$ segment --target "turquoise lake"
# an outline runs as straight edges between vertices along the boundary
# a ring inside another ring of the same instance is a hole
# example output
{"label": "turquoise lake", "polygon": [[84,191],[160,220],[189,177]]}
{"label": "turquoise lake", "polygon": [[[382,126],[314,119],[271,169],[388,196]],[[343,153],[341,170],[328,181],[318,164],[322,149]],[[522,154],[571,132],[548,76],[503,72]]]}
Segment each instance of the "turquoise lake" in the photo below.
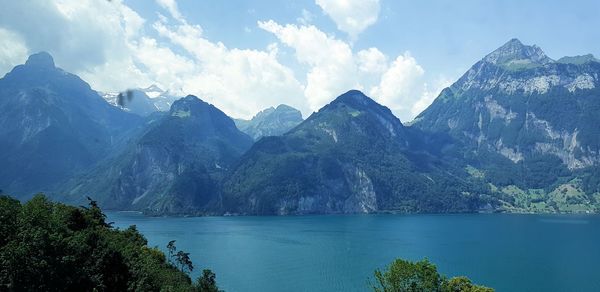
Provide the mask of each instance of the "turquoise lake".
{"label": "turquoise lake", "polygon": [[369,291],[369,281],[375,269],[384,267],[397,257],[413,260],[427,258],[438,266],[440,272],[449,276],[466,275],[475,282],[501,291],[600,291],[600,216],[470,214],[466,215],[367,215],[260,217],[196,217],[192,218],[150,217],[128,212],[108,212],[108,219],[121,229],[134,224],[147,238],[150,246],[157,246],[164,250],[168,241],[175,240],[178,249],[190,252],[195,268],[192,277],[196,277],[203,268],[211,268],[216,274],[220,288],[230,291]]}

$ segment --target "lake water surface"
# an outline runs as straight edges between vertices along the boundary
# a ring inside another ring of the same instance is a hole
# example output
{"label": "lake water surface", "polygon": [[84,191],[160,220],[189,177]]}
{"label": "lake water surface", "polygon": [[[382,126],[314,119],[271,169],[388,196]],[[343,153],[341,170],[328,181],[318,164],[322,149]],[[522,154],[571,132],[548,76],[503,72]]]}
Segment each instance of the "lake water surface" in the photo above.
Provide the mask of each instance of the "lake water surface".
{"label": "lake water surface", "polygon": [[197,276],[203,268],[210,268],[216,273],[220,288],[230,291],[369,291],[368,281],[375,269],[383,267],[398,257],[411,260],[427,258],[438,266],[440,272],[449,276],[466,275],[477,283],[492,287],[499,291],[600,291],[600,216],[524,215],[479,214],[459,215],[366,215],[263,217],[214,217],[180,218],[146,217],[137,213],[109,212],[107,217],[120,229],[134,224],[146,236],[151,246],[159,246],[163,251],[169,240],[176,240],[177,248],[190,253],[195,266],[193,277]]}

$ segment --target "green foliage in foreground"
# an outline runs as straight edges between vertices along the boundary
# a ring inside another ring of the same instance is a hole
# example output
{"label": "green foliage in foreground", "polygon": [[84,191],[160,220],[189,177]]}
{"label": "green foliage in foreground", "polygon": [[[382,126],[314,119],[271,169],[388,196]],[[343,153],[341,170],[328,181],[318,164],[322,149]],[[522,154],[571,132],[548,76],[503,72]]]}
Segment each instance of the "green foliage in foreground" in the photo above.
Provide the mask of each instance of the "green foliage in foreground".
{"label": "green foliage in foreground", "polygon": [[0,196],[0,291],[211,291],[218,291],[214,273],[207,269],[194,285],[185,270],[193,270],[192,264],[183,252],[169,260],[158,248],[147,247],[147,240],[132,226],[124,230],[119,230],[111,227],[103,213],[92,200],[88,208],[78,208],[51,202],[41,194],[24,204],[7,196]]}
{"label": "green foliage in foreground", "polygon": [[419,261],[414,263],[400,259],[396,259],[393,263],[389,265],[385,271],[376,270],[374,274],[375,278],[375,283],[371,285],[374,292],[418,292],[422,291],[439,292],[493,292],[493,289],[473,284],[467,277],[456,277],[449,279],[439,274],[435,265],[426,260]]}

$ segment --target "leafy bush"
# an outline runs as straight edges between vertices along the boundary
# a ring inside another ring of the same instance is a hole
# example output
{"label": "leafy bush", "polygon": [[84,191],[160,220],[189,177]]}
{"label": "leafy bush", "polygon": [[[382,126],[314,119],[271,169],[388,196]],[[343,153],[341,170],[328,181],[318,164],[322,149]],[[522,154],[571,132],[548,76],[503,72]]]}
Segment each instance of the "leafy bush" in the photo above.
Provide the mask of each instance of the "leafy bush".
{"label": "leafy bush", "polygon": [[439,292],[493,292],[493,289],[473,284],[467,277],[457,277],[448,279],[438,273],[436,266],[425,259],[417,262],[412,262],[398,259],[389,265],[385,271],[376,270],[374,274],[375,278],[375,283],[371,285],[374,292],[418,292],[422,291]]}

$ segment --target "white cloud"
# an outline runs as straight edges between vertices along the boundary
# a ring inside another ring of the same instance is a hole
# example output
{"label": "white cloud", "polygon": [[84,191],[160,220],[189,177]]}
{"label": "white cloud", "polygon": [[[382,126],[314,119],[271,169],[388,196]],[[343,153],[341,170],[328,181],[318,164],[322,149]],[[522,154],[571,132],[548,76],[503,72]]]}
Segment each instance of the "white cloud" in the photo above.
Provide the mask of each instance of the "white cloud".
{"label": "white cloud", "polygon": [[356,39],[359,34],[377,21],[380,9],[379,0],[316,0],[316,4],[321,7],[325,13],[331,17],[336,24],[339,30],[346,32],[350,36],[352,40]]}
{"label": "white cloud", "polygon": [[297,18],[297,22],[302,25],[307,25],[311,24],[314,18],[314,15],[309,11],[305,9],[302,9],[302,16]]}
{"label": "white cloud", "polygon": [[28,54],[28,50],[23,41],[19,35],[5,29],[0,28],[0,77],[5,73],[10,71],[14,67],[19,64],[22,64],[27,58]]}
{"label": "white cloud", "polygon": [[[176,1],[157,1],[170,12],[171,18],[176,20],[176,24],[170,25],[167,17],[159,14],[159,20],[150,27],[158,32],[160,39],[147,35],[144,19],[121,1],[71,0],[59,0],[52,2],[44,0],[24,2],[20,1],[11,2],[0,13],[0,50],[1,66],[9,67],[26,59],[25,54],[42,50],[50,52],[55,58],[57,65],[80,76],[91,84],[94,89],[104,91],[119,91],[134,87],[146,87],[153,83],[181,95],[194,94],[220,108],[230,115],[238,117],[250,117],[260,110],[270,106],[285,103],[307,112],[309,107],[303,97],[303,87],[295,78],[292,70],[277,61],[277,45],[271,45],[264,50],[229,49],[224,44],[212,42],[204,37],[201,26],[189,24],[179,12]],[[10,42],[3,51],[5,39]]]}
{"label": "white cloud", "polygon": [[411,116],[415,117],[427,108],[435,99],[440,94],[442,90],[448,87],[452,84],[452,81],[442,76],[440,76],[435,82],[432,87],[431,85],[425,83],[423,92],[420,97],[412,106],[411,111]]}
{"label": "white cloud", "polygon": [[[294,50],[297,61],[309,66],[306,75],[306,85],[304,93],[311,110],[317,110],[329,102],[338,95],[350,89],[366,90],[367,94],[380,103],[388,107],[404,121],[411,121],[417,113],[413,111],[430,100],[431,92],[423,79],[425,71],[408,52],[389,62],[388,57],[377,48],[373,47],[353,53],[351,46],[346,42],[327,35],[314,26],[280,25],[273,20],[259,22],[259,27],[274,34],[281,42]],[[420,104],[415,107],[416,102]]]}
{"label": "white cloud", "polygon": [[357,54],[357,59],[359,66],[359,70],[366,73],[371,73],[375,74],[384,72],[387,68],[387,58],[378,48],[371,47],[371,48],[364,50],[359,51]]}
{"label": "white cloud", "polygon": [[411,109],[413,104],[419,97],[420,93],[424,88],[422,78],[424,70],[410,54],[406,53],[397,57],[386,71],[382,75],[379,84],[370,89],[370,94],[380,102],[387,106],[404,120],[408,117],[412,117]]}
{"label": "white cloud", "polygon": [[98,90],[120,90],[130,87],[141,85],[147,81],[136,68],[131,47],[135,39],[139,37],[144,21],[137,13],[118,1],[72,0],[63,0],[51,1],[35,0],[37,1],[12,1],[5,3],[0,11],[0,27],[19,37],[29,53],[48,51],[54,56],[56,64],[68,71],[73,72],[81,76]]}
{"label": "white cloud", "polygon": [[195,74],[184,80],[182,88],[183,91],[199,95],[218,106],[225,109],[234,116],[249,117],[266,107],[283,102],[306,111],[306,105],[302,96],[302,86],[295,78],[292,70],[277,61],[277,46],[270,45],[266,51],[230,48],[221,43],[214,43],[203,37],[201,27],[185,23],[172,26],[160,21],[153,26],[159,34],[185,50],[193,56],[198,70]]}
{"label": "white cloud", "polygon": [[[429,87],[423,80],[424,70],[408,53],[391,59],[375,47],[354,51],[350,43],[325,33],[313,25],[309,25],[309,12],[303,13],[305,25],[279,24],[271,20],[257,23],[260,28],[276,36],[277,41],[261,49],[231,48],[220,42],[212,41],[205,36],[202,27],[188,22],[180,13],[175,1],[157,0],[170,13],[166,16],[159,14],[157,22],[150,23],[121,1],[71,0],[32,0],[7,2],[0,12],[0,70],[8,71],[11,67],[24,61],[27,54],[44,50],[53,54],[57,65],[80,76],[99,91],[119,91],[134,87],[145,87],[154,83],[179,95],[194,94],[220,108],[232,116],[246,118],[267,107],[285,103],[298,108],[305,114],[318,109],[349,89],[363,90],[379,102],[389,107],[404,121],[410,120],[433,99],[439,88],[438,84]],[[280,44],[294,50],[295,67],[289,67],[280,62]],[[299,82],[296,75],[304,77]]]}
{"label": "white cloud", "polygon": [[296,58],[299,62],[310,66],[306,79],[306,87],[304,93],[311,110],[316,111],[334,97],[352,88],[361,88],[358,82],[357,67],[350,46],[346,43],[325,34],[314,26],[298,26],[291,24],[283,26],[271,20],[258,23],[259,27],[273,34],[284,44],[294,49]]}
{"label": "white cloud", "polygon": [[157,4],[158,4],[169,12],[172,17],[177,20],[181,22],[185,22],[185,20],[180,12],[178,8],[178,6],[175,0],[156,0]]}

